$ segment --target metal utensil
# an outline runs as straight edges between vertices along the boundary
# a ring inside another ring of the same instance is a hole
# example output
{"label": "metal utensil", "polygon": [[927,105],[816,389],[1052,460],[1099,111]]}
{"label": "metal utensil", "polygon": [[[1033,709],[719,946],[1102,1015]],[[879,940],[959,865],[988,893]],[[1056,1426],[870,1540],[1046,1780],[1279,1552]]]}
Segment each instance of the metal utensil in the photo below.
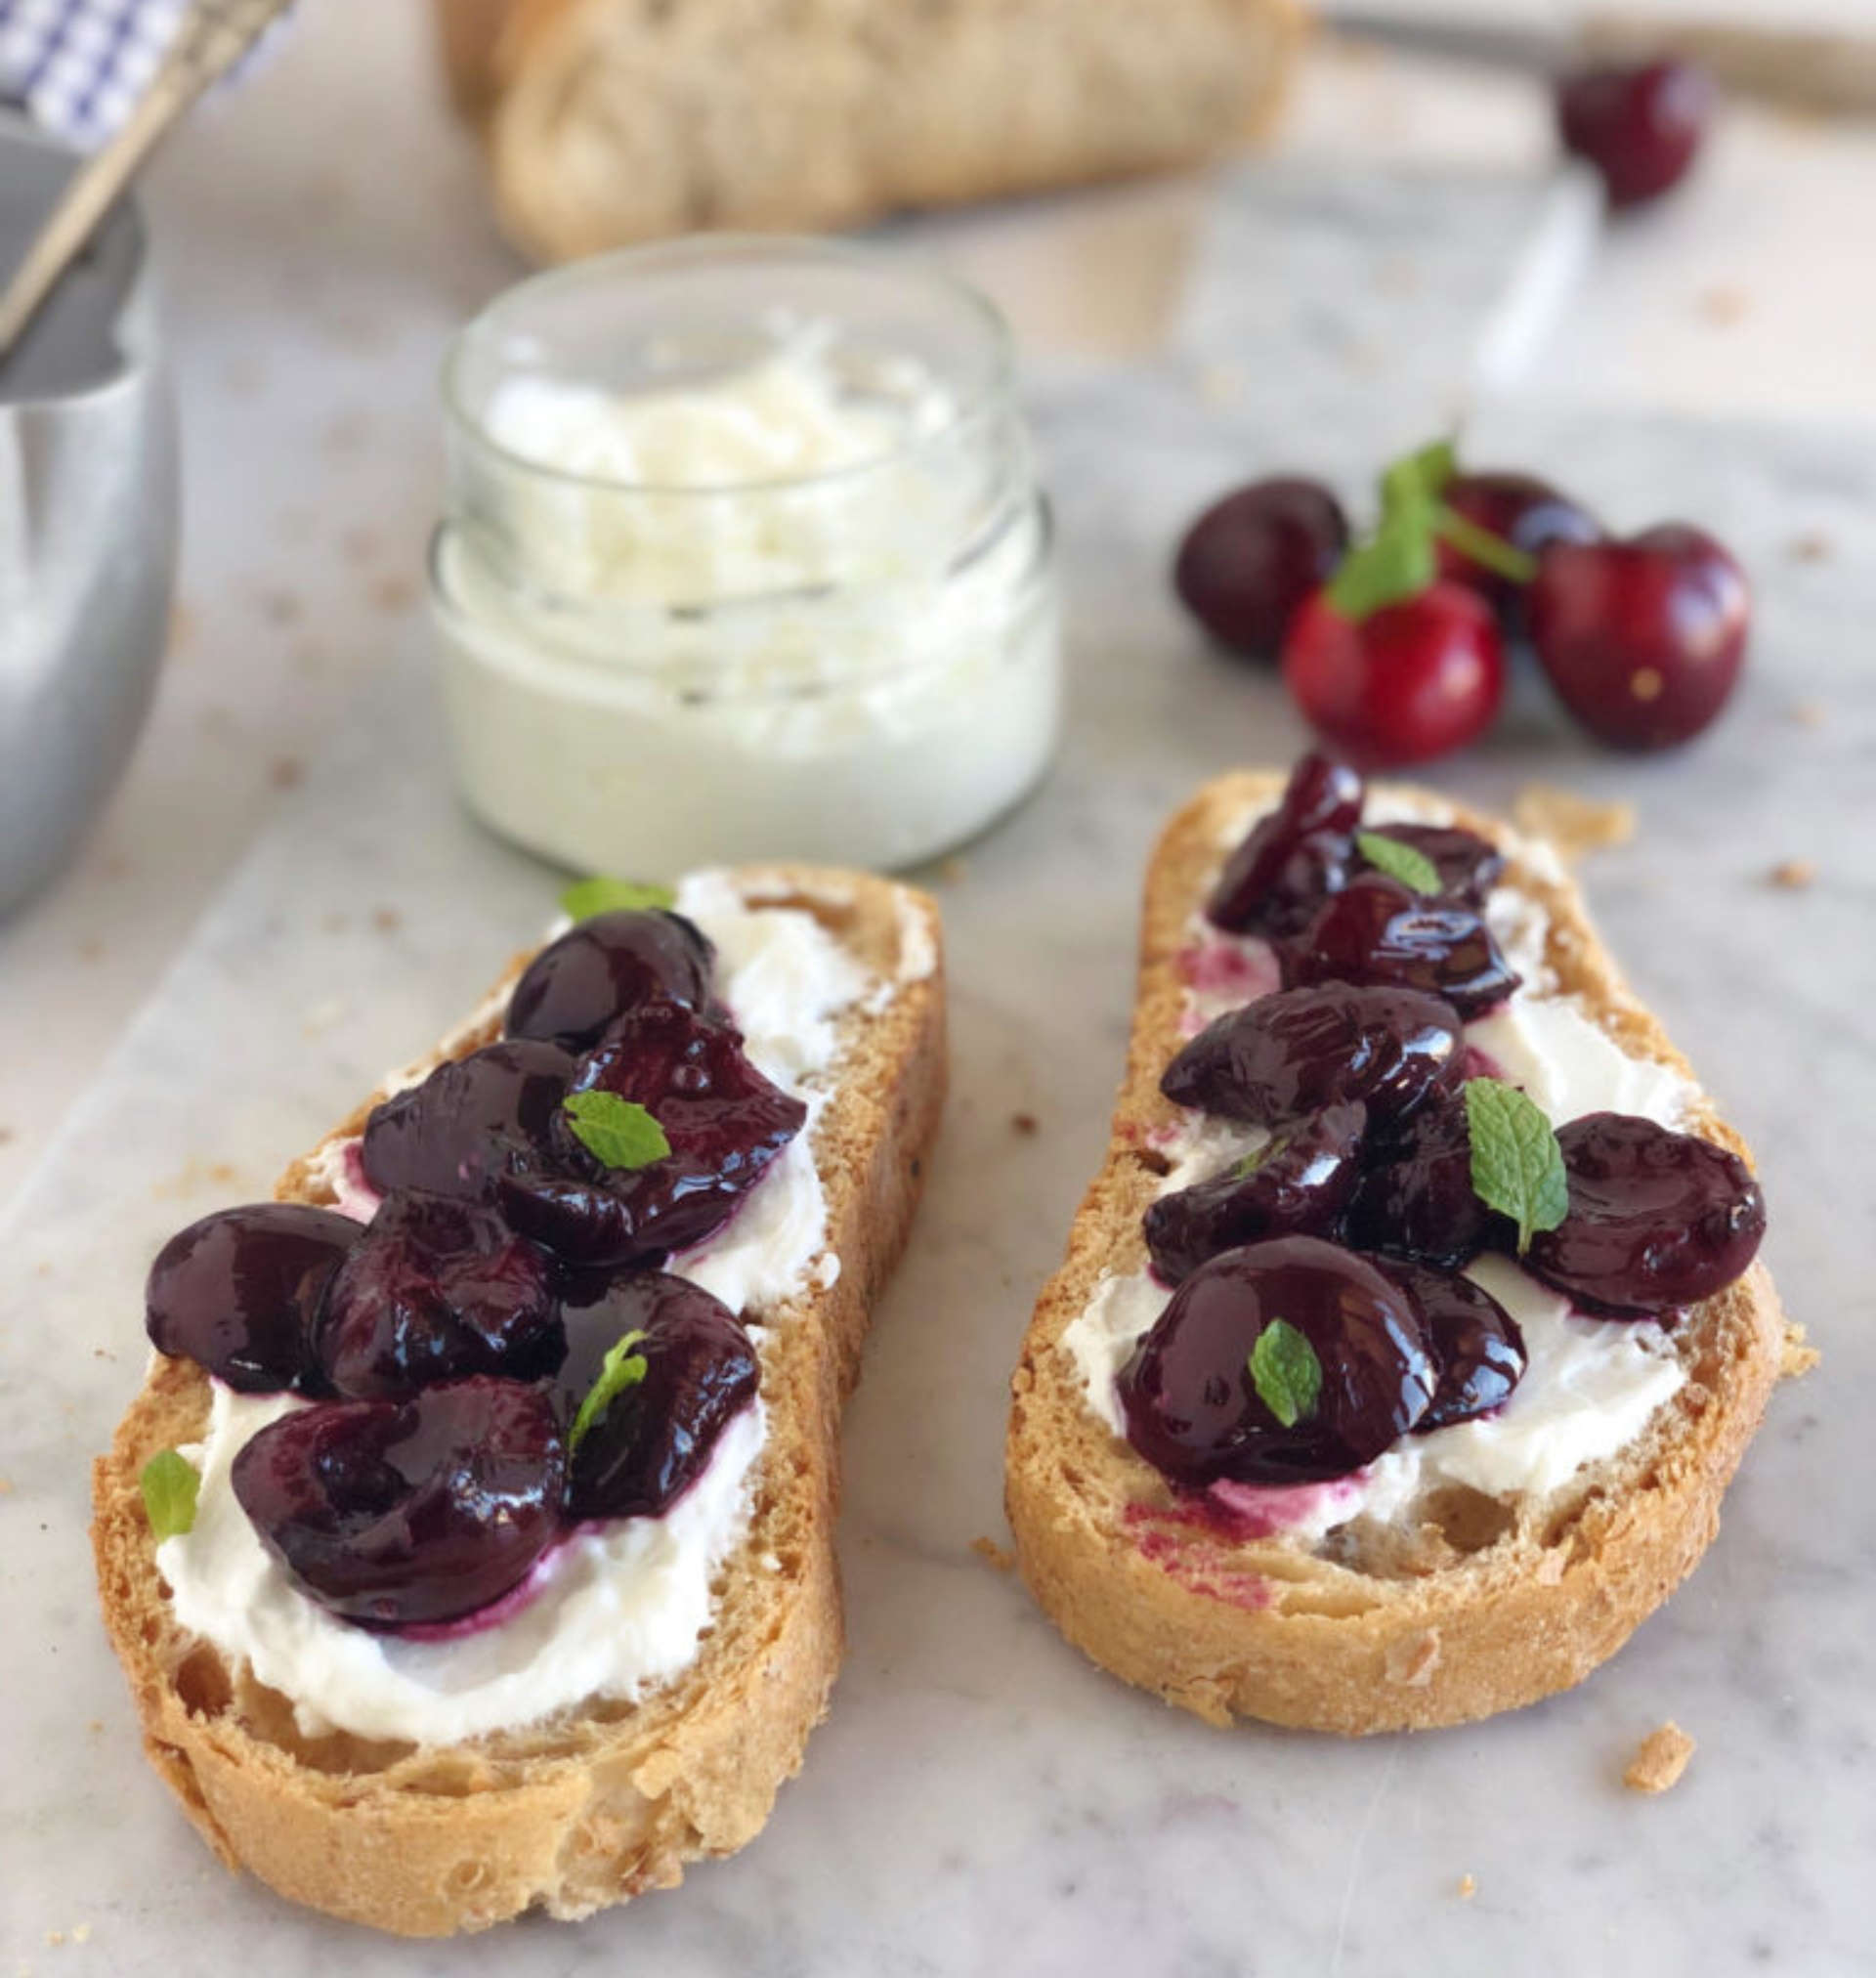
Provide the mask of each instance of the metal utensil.
{"label": "metal utensil", "polygon": [[4,361],[63,275],[90,239],[157,143],[209,85],[240,60],[293,0],[199,0],[183,21],[156,75],[120,129],[72,179],[0,296],[0,361]]}

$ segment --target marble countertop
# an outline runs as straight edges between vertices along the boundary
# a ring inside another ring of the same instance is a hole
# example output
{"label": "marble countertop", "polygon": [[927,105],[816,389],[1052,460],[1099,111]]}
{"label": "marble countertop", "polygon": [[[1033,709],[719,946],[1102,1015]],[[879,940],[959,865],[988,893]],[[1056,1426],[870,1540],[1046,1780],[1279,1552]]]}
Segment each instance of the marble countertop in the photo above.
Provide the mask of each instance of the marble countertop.
{"label": "marble countertop", "polygon": [[[1065,204],[1048,222],[1048,279],[1025,290],[1022,214],[913,231],[1004,290],[1036,355],[1028,401],[1061,517],[1074,691],[1062,761],[1034,802],[941,875],[954,996],[954,1098],[908,1260],[884,1300],[848,1427],[841,1548],[852,1648],[831,1716],[758,1843],[665,1894],[576,1928],[531,1923],[449,1947],[403,1946],[298,1913],[212,1864],[141,1761],[121,1680],[100,1637],[84,1544],[86,1465],[138,1379],[138,1284],[154,1244],[192,1214],[258,1190],[378,1077],[443,1029],[548,910],[554,878],[469,825],[449,798],[409,599],[431,494],[430,369],[447,327],[508,272],[487,235],[375,206],[348,158],[386,130],[382,84],[346,57],[359,0],[309,13],[303,50],[174,154],[162,183],[192,458],[186,608],[154,732],[98,841],[68,885],[6,936],[0,1019],[35,1048],[9,1060],[0,1239],[0,1713],[10,1764],[0,1772],[0,1972],[310,1974],[343,1958],[363,1978],[433,1972],[932,1973],[1587,1974],[1859,1973],[1876,1964],[1862,1877],[1876,1845],[1876,1530],[1870,1520],[1876,1353],[1867,1308],[1876,837],[1868,831],[1876,708],[1866,683],[1876,451],[1857,424],[1792,421],[1779,385],[1696,420],[1672,389],[1628,395],[1615,355],[1586,383],[1583,348],[1622,316],[1605,254],[1584,274],[1580,205],[1504,103],[1420,149],[1423,177],[1378,172],[1359,129],[1370,65],[1311,78],[1289,158],[1219,182]],[[1492,745],[1435,773],[1457,795],[1500,806],[1533,776],[1638,804],[1640,832],[1587,875],[1610,943],[1758,1149],[1772,1204],[1769,1261],[1826,1363],[1778,1397],[1697,1577],[1612,1664],[1576,1692],[1484,1727],[1353,1743],[1192,1723],[1089,1668],[971,1543],[999,1537],[1004,1387],[1029,1308],[1100,1150],[1129,1010],[1136,883],[1156,823],[1195,780],[1238,761],[1284,759],[1303,739],[1274,683],[1203,651],[1165,595],[1167,547],[1197,500],[1260,464],[1300,464],[1359,488],[1385,445],[1423,434],[1465,401],[1475,450],[1565,477],[1619,525],[1688,509],[1739,547],[1759,584],[1759,639],[1740,702],[1698,749],[1642,765],[1588,750],[1525,682]],[[457,211],[471,169],[426,106],[372,158]],[[1620,1784],[1639,1739],[1671,1716],[1700,1741],[1687,1778],[1658,1800]],[[1655,236],[1687,295],[1724,262],[1715,219],[1697,204]],[[1823,143],[1763,125],[1715,161],[1714,185],[1738,191],[1756,148]],[[1656,301],[1658,348],[1693,351],[1723,331]],[[277,148],[242,182],[222,150],[268,114]],[[1575,303],[1534,332],[1530,302],[1576,271]],[[268,202],[291,198],[305,220],[289,253]],[[1791,859],[1818,869],[1806,890],[1768,882]]]}

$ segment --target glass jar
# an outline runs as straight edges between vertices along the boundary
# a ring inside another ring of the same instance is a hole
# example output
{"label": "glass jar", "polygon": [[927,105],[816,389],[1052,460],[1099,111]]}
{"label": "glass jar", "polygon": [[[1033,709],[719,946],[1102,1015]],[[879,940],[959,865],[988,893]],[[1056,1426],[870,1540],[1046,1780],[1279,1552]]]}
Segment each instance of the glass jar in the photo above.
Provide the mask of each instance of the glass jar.
{"label": "glass jar", "polygon": [[994,307],[968,287],[869,252],[821,242],[715,237],[603,257],[520,283],[462,330],[446,366],[448,494],[430,564],[446,713],[462,794],[473,811],[517,842],[579,870],[651,877],[707,863],[779,858],[895,868],[957,845],[1025,796],[1045,770],[1058,735],[1062,663],[1049,515],[1013,399],[1009,336]]}

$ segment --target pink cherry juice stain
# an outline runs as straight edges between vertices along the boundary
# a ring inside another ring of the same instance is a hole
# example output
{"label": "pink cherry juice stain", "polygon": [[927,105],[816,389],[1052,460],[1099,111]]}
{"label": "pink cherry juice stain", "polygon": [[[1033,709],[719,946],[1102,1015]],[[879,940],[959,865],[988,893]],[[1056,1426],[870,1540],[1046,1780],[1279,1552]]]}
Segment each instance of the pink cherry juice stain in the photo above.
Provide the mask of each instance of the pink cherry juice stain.
{"label": "pink cherry juice stain", "polygon": [[1175,967],[1192,997],[1180,1025],[1188,1037],[1203,1028],[1207,1019],[1198,1006],[1199,999],[1233,1007],[1248,1004],[1281,987],[1281,971],[1274,948],[1262,940],[1220,933],[1208,933],[1178,953]]}

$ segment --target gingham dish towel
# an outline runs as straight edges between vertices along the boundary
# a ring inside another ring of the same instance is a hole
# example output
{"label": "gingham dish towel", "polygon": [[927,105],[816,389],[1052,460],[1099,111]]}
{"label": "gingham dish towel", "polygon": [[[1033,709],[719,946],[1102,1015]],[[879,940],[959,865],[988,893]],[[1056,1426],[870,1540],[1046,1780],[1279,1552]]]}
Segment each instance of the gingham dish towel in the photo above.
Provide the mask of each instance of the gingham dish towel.
{"label": "gingham dish towel", "polygon": [[[22,107],[39,126],[80,149],[93,149],[112,134],[152,79],[192,0],[0,0],[0,100]],[[275,39],[271,32],[260,45],[264,48]]]}

